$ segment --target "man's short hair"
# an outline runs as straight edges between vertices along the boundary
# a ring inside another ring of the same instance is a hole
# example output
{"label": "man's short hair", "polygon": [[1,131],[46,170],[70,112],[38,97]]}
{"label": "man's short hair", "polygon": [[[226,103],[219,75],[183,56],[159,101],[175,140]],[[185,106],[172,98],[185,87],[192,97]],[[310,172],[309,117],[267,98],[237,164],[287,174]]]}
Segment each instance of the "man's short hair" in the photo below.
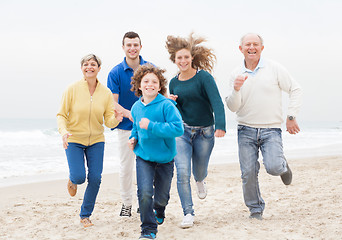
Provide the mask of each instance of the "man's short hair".
{"label": "man's short hair", "polygon": [[141,40],[138,34],[132,31],[129,31],[128,33],[127,31],[123,37],[122,41],[122,45],[124,45],[124,39],[127,38],[133,39],[135,38],[139,38],[140,46],[141,44]]}

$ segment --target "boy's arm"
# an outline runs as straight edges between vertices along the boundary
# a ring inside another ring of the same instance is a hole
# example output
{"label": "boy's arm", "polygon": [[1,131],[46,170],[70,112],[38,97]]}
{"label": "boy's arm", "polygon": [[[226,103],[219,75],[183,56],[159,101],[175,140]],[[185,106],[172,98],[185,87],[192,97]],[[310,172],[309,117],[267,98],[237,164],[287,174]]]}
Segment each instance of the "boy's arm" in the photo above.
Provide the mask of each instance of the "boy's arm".
{"label": "boy's arm", "polygon": [[148,125],[148,130],[151,130],[153,134],[159,137],[165,138],[169,138],[181,136],[184,132],[184,130],[182,118],[178,110],[174,104],[170,102],[170,106],[169,104],[164,110],[165,122],[156,122],[150,121]]}

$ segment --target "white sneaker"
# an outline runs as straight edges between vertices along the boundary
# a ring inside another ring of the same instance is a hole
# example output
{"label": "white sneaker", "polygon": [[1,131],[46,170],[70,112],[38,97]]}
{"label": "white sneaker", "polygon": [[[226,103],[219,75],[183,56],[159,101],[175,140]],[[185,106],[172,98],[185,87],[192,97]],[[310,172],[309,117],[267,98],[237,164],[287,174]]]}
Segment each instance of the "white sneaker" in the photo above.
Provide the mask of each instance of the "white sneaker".
{"label": "white sneaker", "polygon": [[187,213],[187,215],[183,217],[183,221],[181,223],[180,227],[183,228],[189,228],[193,226],[194,218],[194,216],[189,213],[188,215]]}
{"label": "white sneaker", "polygon": [[206,183],[204,180],[200,182],[196,182],[197,190],[197,194],[200,199],[205,199],[207,195],[207,192]]}

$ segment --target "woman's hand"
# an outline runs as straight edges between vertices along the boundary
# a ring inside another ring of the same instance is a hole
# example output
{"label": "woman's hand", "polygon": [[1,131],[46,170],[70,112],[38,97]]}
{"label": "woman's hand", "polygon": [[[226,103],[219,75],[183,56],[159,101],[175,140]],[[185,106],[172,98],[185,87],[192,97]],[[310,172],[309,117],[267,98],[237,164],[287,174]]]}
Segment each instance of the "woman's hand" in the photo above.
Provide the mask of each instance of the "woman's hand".
{"label": "woman's hand", "polygon": [[134,137],[128,140],[128,145],[129,149],[131,149],[133,151],[136,145],[137,141]]}
{"label": "woman's hand", "polygon": [[216,136],[214,137],[224,137],[226,132],[220,129],[218,129],[216,130],[214,135]]}
{"label": "woman's hand", "polygon": [[64,150],[65,149],[69,148],[68,147],[68,139],[71,135],[72,137],[72,134],[68,133],[62,136]]}
{"label": "woman's hand", "polygon": [[166,98],[172,99],[170,100],[176,101],[178,97],[178,95],[175,95],[171,94]]}
{"label": "woman's hand", "polygon": [[123,118],[123,113],[121,111],[115,110],[114,109],[115,117],[119,122],[122,122]]}

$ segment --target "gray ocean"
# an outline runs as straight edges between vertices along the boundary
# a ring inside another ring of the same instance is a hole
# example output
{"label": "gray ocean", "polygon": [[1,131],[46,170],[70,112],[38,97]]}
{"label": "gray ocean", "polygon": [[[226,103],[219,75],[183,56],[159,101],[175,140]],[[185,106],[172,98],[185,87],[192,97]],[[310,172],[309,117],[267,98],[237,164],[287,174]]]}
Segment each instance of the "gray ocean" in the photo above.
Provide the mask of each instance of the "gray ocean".
{"label": "gray ocean", "polygon": [[[0,187],[33,182],[49,180],[63,179],[68,177],[68,168],[64,150],[62,146],[62,142],[61,137],[57,131],[56,119],[0,119]],[[283,130],[283,139],[285,155],[289,158],[301,158],[342,155],[342,122],[299,122],[302,131],[296,135],[291,135]],[[217,138],[211,159],[209,164],[227,163],[238,162],[238,156],[236,130],[236,122],[228,122],[227,133],[224,138]],[[111,173],[119,171],[118,147],[116,132],[106,128],[105,133],[106,143],[105,147],[104,168],[104,173]]]}

